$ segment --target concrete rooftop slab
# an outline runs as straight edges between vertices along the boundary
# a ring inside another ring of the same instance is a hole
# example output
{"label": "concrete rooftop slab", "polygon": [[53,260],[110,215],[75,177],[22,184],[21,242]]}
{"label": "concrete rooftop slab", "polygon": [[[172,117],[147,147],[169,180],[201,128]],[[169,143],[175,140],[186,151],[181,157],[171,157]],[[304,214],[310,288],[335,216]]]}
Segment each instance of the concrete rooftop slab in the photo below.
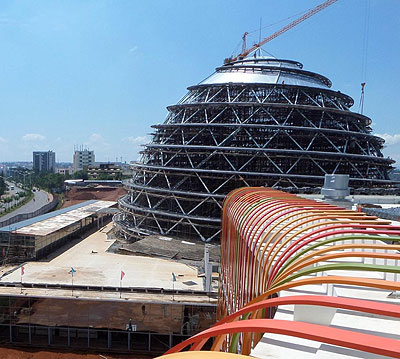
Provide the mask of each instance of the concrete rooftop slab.
{"label": "concrete rooftop slab", "polygon": [[[63,252],[51,259],[44,259],[38,262],[29,262],[24,264],[24,270],[23,283],[36,284],[46,283],[51,284],[72,285],[71,266],[76,271],[73,278],[74,285],[99,286],[126,287],[176,289],[194,291],[203,291],[203,279],[199,277],[195,267],[173,261],[149,257],[115,254],[107,251],[114,241],[107,238],[107,233],[112,227],[111,223],[90,235]],[[21,270],[17,267],[10,273],[2,276],[0,282],[21,283]],[[110,296],[109,294],[98,291],[96,295],[98,298]],[[38,288],[31,289],[24,289],[24,291],[35,291],[45,293]],[[0,288],[0,293],[11,290],[14,288]],[[120,281],[122,270],[125,274],[124,279]],[[66,291],[67,296],[71,296],[71,291]],[[172,273],[177,277],[174,283]],[[58,291],[58,295],[63,295],[63,291]],[[50,288],[45,294],[51,293]]]}
{"label": "concrete rooftop slab", "polygon": [[20,234],[40,236],[48,235],[72,224],[83,219],[92,215],[98,211],[102,209],[111,207],[116,204],[116,202],[110,201],[97,201],[86,205],[49,218],[43,220],[39,222],[28,225],[15,230],[14,232]]}

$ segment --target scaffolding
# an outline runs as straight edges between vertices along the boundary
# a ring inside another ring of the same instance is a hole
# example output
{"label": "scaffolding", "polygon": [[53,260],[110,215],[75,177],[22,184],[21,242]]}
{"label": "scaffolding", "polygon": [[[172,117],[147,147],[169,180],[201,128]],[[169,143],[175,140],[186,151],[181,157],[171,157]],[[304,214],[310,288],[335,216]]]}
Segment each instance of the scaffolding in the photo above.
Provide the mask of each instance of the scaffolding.
{"label": "scaffolding", "polygon": [[130,193],[119,200],[119,207],[123,211],[116,222],[125,232],[133,235],[154,234],[172,235],[208,241],[219,238],[222,201],[226,194],[236,188],[246,186],[264,186],[297,190],[306,187],[317,187],[323,184],[325,174],[348,174],[352,187],[375,188],[390,187],[392,183],[388,175],[394,161],[382,155],[384,140],[372,134],[371,119],[348,109],[355,103],[350,96],[331,89],[331,81],[324,76],[304,70],[300,62],[262,57],[249,57],[217,67],[216,72],[199,84],[188,88],[188,93],[175,105],[167,107],[169,112],[164,123],[152,126],[154,130],[152,142],[146,145],[140,162],[134,164],[135,172],[133,178],[125,183]]}

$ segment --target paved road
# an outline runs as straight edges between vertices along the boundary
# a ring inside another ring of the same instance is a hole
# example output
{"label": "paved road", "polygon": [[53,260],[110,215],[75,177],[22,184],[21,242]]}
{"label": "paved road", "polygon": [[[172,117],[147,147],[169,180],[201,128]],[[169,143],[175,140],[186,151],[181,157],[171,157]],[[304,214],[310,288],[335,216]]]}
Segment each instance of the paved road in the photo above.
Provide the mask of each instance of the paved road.
{"label": "paved road", "polygon": [[[29,202],[16,210],[11,212],[6,215],[0,217],[0,221],[3,221],[14,216],[18,214],[28,213],[33,212],[42,207],[48,203],[52,200],[52,195],[44,191],[39,191],[37,190],[34,194],[34,198]],[[17,187],[14,188],[17,193],[19,189],[17,191]]]}
{"label": "paved road", "polygon": [[[7,197],[16,195],[19,192],[24,192],[24,190],[13,183],[8,181],[5,181],[8,187],[7,193],[2,196],[3,197]],[[0,208],[0,213],[3,213],[6,209],[15,205],[16,205],[24,200],[25,199],[21,198],[17,200],[12,200],[12,202],[5,204],[1,205]]]}
{"label": "paved road", "polygon": [[[7,186],[8,184],[9,190],[9,195],[14,195],[18,193],[19,192],[23,192],[24,190],[22,188],[18,187],[13,183],[8,181],[6,181]],[[11,186],[14,186],[14,189],[11,189]]]}

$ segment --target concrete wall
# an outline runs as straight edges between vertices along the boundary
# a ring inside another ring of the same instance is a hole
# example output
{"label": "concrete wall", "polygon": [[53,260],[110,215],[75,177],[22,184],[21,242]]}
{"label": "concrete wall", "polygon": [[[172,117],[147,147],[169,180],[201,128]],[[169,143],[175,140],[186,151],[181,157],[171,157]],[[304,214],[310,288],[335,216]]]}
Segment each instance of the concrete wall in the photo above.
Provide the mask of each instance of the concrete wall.
{"label": "concrete wall", "polygon": [[[69,299],[63,298],[43,298],[19,296],[0,296],[0,340],[4,343],[37,347],[45,346],[78,348],[101,349],[118,352],[163,353],[169,348],[190,336],[214,324],[216,307],[196,304],[135,302],[122,300],[118,301],[77,299],[73,297]],[[130,321],[137,331],[129,331],[127,327]],[[191,321],[194,326],[186,324]]]}
{"label": "concrete wall", "polygon": [[51,202],[47,204],[41,208],[33,212],[29,213],[19,214],[8,219],[4,221],[0,221],[0,228],[15,223],[28,219],[44,214],[52,210],[57,207],[58,203],[58,198],[54,197],[52,202]]}

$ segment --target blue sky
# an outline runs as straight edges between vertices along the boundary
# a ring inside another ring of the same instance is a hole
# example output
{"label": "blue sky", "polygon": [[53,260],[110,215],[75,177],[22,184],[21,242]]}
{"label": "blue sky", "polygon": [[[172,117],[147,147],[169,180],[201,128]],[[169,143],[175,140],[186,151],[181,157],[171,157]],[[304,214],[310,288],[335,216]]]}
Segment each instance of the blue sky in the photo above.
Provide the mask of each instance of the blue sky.
{"label": "blue sky", "polygon": [[[319,4],[323,0],[302,0],[218,1],[214,0],[146,1],[58,0],[36,1],[1,0],[0,5],[0,92],[1,96],[0,117],[0,161],[31,160],[33,150],[55,150],[57,161],[72,161],[73,145],[85,145],[94,150],[98,161],[135,160],[141,143],[147,142],[151,124],[163,122],[167,113],[166,106],[177,102],[185,93],[187,87],[197,83],[209,75],[237,48],[244,32],[258,30],[261,17],[263,38],[284,26],[298,14]],[[334,89],[348,94],[356,100],[352,111],[358,111],[361,81],[367,81],[364,114],[372,118],[374,131],[388,139],[384,154],[400,161],[400,129],[397,110],[400,85],[399,59],[400,55],[400,0],[339,0],[338,2],[266,45],[264,49],[276,57],[296,60],[303,63],[305,69],[321,73],[332,80]],[[248,38],[248,42],[258,41],[259,33],[255,31]],[[365,38],[366,8],[369,8],[368,34]]]}

